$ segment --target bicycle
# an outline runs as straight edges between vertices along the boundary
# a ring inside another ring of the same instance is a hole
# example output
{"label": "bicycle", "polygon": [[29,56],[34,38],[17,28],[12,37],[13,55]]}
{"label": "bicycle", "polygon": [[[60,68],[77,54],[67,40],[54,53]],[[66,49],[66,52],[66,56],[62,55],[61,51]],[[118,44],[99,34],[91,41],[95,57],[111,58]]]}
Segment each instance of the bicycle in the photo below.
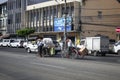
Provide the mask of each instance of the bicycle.
{"label": "bicycle", "polygon": [[86,56],[87,50],[83,52],[79,50],[82,50],[76,47],[71,47],[70,49],[69,58],[73,59],[80,58],[78,57],[84,58],[85,54]]}

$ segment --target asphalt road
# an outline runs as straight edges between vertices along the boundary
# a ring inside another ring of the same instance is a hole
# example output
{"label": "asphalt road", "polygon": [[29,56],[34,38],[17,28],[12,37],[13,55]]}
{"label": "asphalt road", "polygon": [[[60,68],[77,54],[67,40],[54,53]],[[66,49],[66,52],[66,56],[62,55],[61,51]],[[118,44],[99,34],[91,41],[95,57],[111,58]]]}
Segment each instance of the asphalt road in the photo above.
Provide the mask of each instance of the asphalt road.
{"label": "asphalt road", "polygon": [[35,55],[37,54],[28,54],[24,49],[20,48],[19,49],[15,48],[0,48],[0,80],[120,80],[120,60],[120,56],[114,55],[108,55],[105,57],[100,57],[86,56],[85,59],[79,59],[75,60],[63,58],[57,57],[49,57],[41,58],[37,56]]}

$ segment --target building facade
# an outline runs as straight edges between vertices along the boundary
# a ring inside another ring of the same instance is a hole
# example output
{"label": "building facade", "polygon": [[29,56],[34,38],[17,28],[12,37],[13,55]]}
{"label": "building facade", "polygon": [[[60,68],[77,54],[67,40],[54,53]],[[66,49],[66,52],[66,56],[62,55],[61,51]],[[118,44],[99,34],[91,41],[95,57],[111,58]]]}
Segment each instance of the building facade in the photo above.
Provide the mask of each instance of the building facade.
{"label": "building facade", "polygon": [[7,12],[8,16],[7,29],[8,34],[16,34],[16,31],[25,27],[25,16],[26,6],[29,5],[35,4],[38,3],[47,1],[49,0],[9,0],[7,1],[8,13]]}
{"label": "building facade", "polygon": [[[65,10],[65,4],[64,0],[56,1],[58,0],[51,0],[49,1],[40,3],[27,6],[26,15],[26,27],[30,27],[35,29],[36,30],[36,34],[39,35],[43,36],[44,37],[51,37],[54,38],[52,39],[63,40],[64,34],[64,23],[65,11],[66,13],[67,11],[66,16],[66,27],[68,27],[67,34],[67,36],[73,40],[74,41],[76,41],[77,38],[79,38],[80,34],[79,28],[80,12],[79,13],[80,7],[80,2],[77,0],[67,0],[66,5],[66,11]],[[58,28],[60,29],[57,29]]]}
{"label": "building facade", "polygon": [[120,39],[119,35],[120,34],[115,31],[117,27],[120,27],[120,0],[98,0],[100,1],[96,0],[85,0],[85,1],[82,6],[81,10],[82,20],[82,30],[81,35],[84,36],[88,36],[103,35],[107,36],[111,39],[119,40]]}
{"label": "building facade", "polygon": [[27,0],[27,5],[31,5],[43,2],[49,1],[51,0]]}
{"label": "building facade", "polygon": [[[111,0],[107,1],[103,0],[98,1],[96,0],[66,0],[67,6],[66,5],[67,11],[67,17],[71,17],[72,18],[71,25],[71,30],[69,31],[67,31],[67,36],[71,37],[75,42],[81,38],[84,38],[88,36],[99,36],[97,35],[107,36],[111,39],[119,40],[119,33],[116,32],[115,29],[120,26],[120,5],[119,0]],[[40,3],[27,6],[26,15],[26,25],[27,27],[31,27],[36,29],[36,33],[38,33],[38,35],[48,36],[53,37],[56,39],[62,39],[64,30],[62,31],[55,31],[55,22],[56,18],[60,18],[64,17],[65,7],[65,1],[63,0],[51,0],[49,1]]]}
{"label": "building facade", "polygon": [[7,1],[3,1],[5,2],[0,3],[0,36],[6,34],[7,32]]}
{"label": "building facade", "polygon": [[[32,35],[39,35],[45,37],[50,37],[54,39],[61,40],[63,40],[64,34],[64,27],[66,24],[67,30],[67,36],[73,40],[75,42],[79,42],[81,38],[84,38],[88,36],[95,36],[100,35],[107,36],[111,39],[113,39],[117,40],[120,38],[119,33],[116,32],[115,29],[120,26],[120,5],[119,0],[109,0],[109,2],[106,0],[99,0],[101,1],[93,0],[66,0],[66,12],[65,9],[65,0],[8,0],[8,24],[7,29],[8,33],[16,33],[16,30],[21,29],[25,27],[33,28],[37,31]],[[66,19],[66,23],[65,25],[65,21]]]}
{"label": "building facade", "polygon": [[8,17],[7,30],[9,34],[15,34],[16,32],[16,30],[22,29],[25,25],[24,26],[25,22],[25,16],[26,4],[26,0],[8,0],[7,4],[8,10]]}

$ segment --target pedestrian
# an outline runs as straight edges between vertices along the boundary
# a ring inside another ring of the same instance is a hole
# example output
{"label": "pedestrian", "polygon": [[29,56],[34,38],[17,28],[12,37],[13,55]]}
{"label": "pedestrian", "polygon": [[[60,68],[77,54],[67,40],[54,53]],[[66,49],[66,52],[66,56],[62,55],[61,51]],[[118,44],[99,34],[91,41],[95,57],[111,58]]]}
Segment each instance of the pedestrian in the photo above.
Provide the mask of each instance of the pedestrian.
{"label": "pedestrian", "polygon": [[42,49],[44,45],[44,44],[42,40],[43,38],[42,37],[37,40],[38,50],[38,55],[41,57],[43,57]]}
{"label": "pedestrian", "polygon": [[67,38],[66,40],[67,46],[68,56],[68,58],[70,54],[71,56],[71,48],[73,48],[73,45],[71,39]]}
{"label": "pedestrian", "polygon": [[60,44],[61,50],[62,52],[63,48],[63,41],[61,39],[59,43]]}

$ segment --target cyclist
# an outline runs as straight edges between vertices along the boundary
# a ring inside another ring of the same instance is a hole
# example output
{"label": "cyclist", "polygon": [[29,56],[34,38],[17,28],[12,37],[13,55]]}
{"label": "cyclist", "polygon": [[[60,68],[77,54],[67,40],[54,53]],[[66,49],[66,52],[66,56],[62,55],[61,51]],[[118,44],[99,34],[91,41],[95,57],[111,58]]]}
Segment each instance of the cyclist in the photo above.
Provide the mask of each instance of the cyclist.
{"label": "cyclist", "polygon": [[42,49],[44,45],[44,44],[42,40],[43,38],[42,37],[37,40],[38,50],[38,55],[41,57],[43,57]]}

